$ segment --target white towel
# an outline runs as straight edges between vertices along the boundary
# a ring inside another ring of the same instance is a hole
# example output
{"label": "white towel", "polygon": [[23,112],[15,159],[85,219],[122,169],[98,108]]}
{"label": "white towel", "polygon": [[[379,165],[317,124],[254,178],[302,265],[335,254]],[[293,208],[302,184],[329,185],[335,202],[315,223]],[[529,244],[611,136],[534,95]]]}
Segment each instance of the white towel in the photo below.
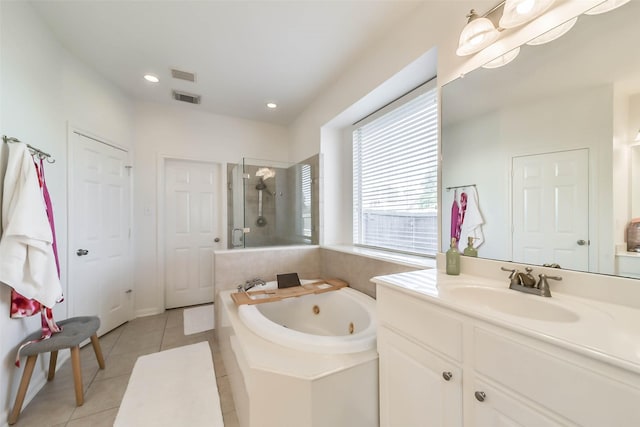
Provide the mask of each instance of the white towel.
{"label": "white towel", "polygon": [[2,204],[3,198],[4,178],[5,176],[8,157],[9,148],[7,143],[0,143],[0,237],[2,236],[3,228]]}
{"label": "white towel", "polygon": [[473,245],[474,248],[478,248],[484,241],[484,236],[482,230],[482,225],[484,221],[479,209],[477,192],[475,187],[468,187],[465,191],[467,194],[467,204],[464,219],[461,228],[460,242],[466,245],[469,236],[474,238]]}
{"label": "white towel", "polygon": [[53,238],[42,193],[38,181],[36,169],[26,144],[12,142],[9,146],[9,152],[3,187],[2,220],[3,233],[0,239],[0,281],[12,287],[24,297],[38,301],[47,307],[52,307],[62,296],[62,288],[59,279],[52,246]]}

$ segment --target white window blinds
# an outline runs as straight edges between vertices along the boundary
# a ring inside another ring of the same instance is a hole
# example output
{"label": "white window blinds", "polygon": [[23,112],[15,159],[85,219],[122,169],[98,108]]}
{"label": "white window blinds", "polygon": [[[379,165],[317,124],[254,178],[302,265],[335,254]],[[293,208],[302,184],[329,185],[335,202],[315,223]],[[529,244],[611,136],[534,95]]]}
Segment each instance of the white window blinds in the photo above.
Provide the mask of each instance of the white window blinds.
{"label": "white window blinds", "polygon": [[417,89],[355,126],[353,133],[354,179],[354,243],[361,245],[397,251],[434,256],[437,251],[437,162],[438,156],[437,123],[437,93],[434,80]]}
{"label": "white window blinds", "polygon": [[307,164],[301,164],[301,196],[302,204],[301,208],[302,226],[302,235],[306,237],[312,237],[311,210],[311,195],[312,191],[311,166]]}

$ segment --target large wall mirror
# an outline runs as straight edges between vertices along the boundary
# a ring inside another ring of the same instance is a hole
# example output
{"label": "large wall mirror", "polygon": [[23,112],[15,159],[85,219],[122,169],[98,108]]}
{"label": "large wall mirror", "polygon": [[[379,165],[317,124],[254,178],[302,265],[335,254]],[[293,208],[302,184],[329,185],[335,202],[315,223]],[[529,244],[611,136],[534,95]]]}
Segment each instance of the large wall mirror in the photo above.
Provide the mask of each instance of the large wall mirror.
{"label": "large wall mirror", "polygon": [[[631,218],[640,217],[640,189],[637,181],[640,165],[636,136],[640,127],[640,55],[637,44],[640,39],[640,1],[633,1],[617,9],[601,15],[581,15],[572,29],[559,39],[543,45],[522,47],[520,54],[512,63],[497,69],[480,68],[444,86],[442,90],[442,251],[449,247],[452,203],[466,189],[450,187],[475,185],[483,219],[484,242],[478,249],[479,257],[537,265],[557,264],[562,268],[640,278],[640,268],[619,266],[624,256],[640,264],[640,254],[628,252],[626,245],[626,228]],[[467,242],[460,242],[461,250]]]}

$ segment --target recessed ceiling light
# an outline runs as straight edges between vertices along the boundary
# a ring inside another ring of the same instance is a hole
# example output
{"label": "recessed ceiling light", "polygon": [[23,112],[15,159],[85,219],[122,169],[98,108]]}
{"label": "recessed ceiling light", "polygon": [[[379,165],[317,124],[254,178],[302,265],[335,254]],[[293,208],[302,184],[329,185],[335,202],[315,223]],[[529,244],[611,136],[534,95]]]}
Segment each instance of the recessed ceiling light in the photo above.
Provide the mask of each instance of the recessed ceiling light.
{"label": "recessed ceiling light", "polygon": [[273,109],[277,108],[277,104],[272,102],[270,102],[266,104],[267,107],[271,109]]}
{"label": "recessed ceiling light", "polygon": [[157,83],[159,82],[159,78],[156,76],[152,74],[145,74],[144,77],[144,79],[148,81],[153,83]]}

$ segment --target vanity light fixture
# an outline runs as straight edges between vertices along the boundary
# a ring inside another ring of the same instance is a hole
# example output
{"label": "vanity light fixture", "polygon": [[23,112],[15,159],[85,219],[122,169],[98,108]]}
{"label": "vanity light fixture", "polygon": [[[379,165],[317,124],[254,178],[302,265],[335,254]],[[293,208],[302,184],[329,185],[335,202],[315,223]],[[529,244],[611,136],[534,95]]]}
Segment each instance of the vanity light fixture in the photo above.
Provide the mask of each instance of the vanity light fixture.
{"label": "vanity light fixture", "polygon": [[543,14],[556,0],[506,0],[504,4],[504,10],[499,22],[499,26],[505,29],[517,27],[526,23]]}
{"label": "vanity light fixture", "polygon": [[578,17],[576,17],[552,29],[533,39],[526,43],[527,45],[531,45],[533,46],[548,43],[552,41],[557,39],[566,33],[574,26],[578,19]]}
{"label": "vanity light fixture", "polygon": [[631,0],[608,0],[604,2],[585,12],[586,15],[595,15],[605,13],[615,9],[629,2]]}
{"label": "vanity light fixture", "polygon": [[492,69],[501,67],[513,61],[517,57],[520,52],[520,47],[516,47],[516,48],[493,60],[488,62],[482,66],[483,68]]}
{"label": "vanity light fixture", "polygon": [[159,82],[159,78],[155,75],[151,74],[146,74],[143,76],[146,81],[153,83],[157,83]]}
{"label": "vanity light fixture", "polygon": [[467,16],[468,22],[462,30],[459,40],[459,44],[456,53],[459,56],[466,56],[478,52],[493,43],[499,37],[499,33],[492,21],[485,17],[481,17],[472,9]]}

